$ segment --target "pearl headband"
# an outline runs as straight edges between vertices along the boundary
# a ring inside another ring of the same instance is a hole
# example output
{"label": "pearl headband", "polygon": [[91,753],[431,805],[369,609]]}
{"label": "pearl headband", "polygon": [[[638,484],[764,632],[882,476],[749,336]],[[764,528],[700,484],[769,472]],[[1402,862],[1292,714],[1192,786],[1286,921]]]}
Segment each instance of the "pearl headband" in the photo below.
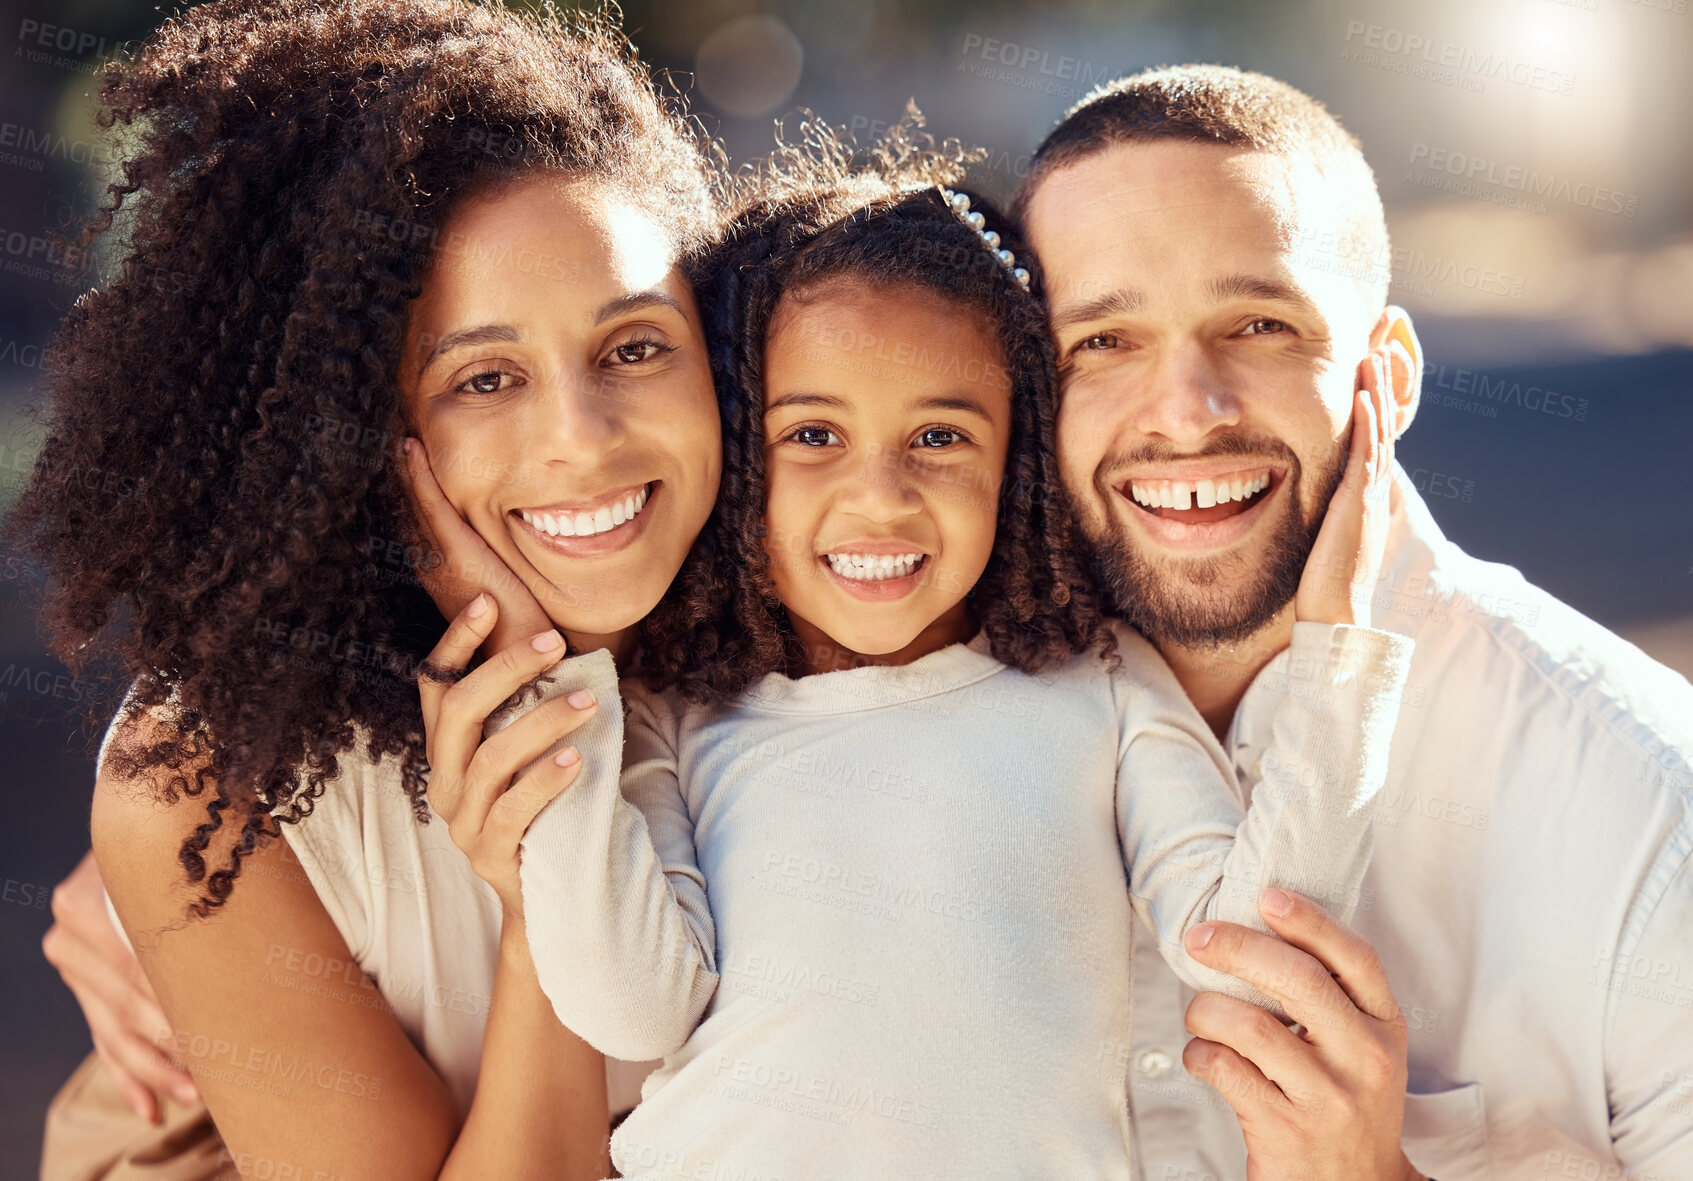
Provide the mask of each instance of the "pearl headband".
{"label": "pearl headband", "polygon": [[1017,265],[1013,252],[1000,247],[1000,238],[998,233],[984,229],[985,220],[982,213],[970,211],[970,199],[967,195],[939,185],[939,190],[948,207],[961,223],[973,230],[983,241],[1001,265],[1025,292],[1029,290],[1030,276],[1026,269]]}

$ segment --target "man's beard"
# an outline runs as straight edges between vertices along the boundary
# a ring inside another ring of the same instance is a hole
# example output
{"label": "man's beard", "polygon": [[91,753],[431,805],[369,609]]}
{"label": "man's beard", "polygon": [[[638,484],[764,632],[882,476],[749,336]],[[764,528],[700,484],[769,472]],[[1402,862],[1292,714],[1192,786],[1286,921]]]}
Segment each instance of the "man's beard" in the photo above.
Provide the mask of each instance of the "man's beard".
{"label": "man's beard", "polygon": [[[1202,455],[1270,455],[1285,468],[1286,498],[1257,565],[1241,585],[1231,585],[1229,574],[1252,559],[1250,555],[1149,562],[1108,507],[1103,524],[1083,519],[1081,528],[1091,548],[1095,576],[1117,615],[1156,644],[1193,648],[1217,647],[1241,642],[1264,628],[1295,596],[1329,504],[1343,476],[1346,440],[1336,446],[1331,462],[1314,475],[1319,492],[1316,520],[1305,522],[1301,510],[1302,464],[1286,445],[1227,438],[1208,449]],[[1162,451],[1135,457],[1153,461],[1174,457]],[[1103,497],[1116,497],[1114,488],[1098,487]],[[1119,469],[1129,462],[1121,458],[1110,466]]]}

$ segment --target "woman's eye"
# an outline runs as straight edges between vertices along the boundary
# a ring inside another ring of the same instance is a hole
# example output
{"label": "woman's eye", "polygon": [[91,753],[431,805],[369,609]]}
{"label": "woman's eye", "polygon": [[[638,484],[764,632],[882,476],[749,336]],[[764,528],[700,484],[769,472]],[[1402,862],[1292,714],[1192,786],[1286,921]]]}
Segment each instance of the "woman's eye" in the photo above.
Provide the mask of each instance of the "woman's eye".
{"label": "woman's eye", "polygon": [[663,354],[673,352],[675,347],[665,345],[655,340],[641,339],[628,342],[618,346],[612,352],[621,364],[632,365],[651,360]]}
{"label": "woman's eye", "polygon": [[457,385],[455,391],[488,395],[501,392],[506,388],[505,379],[510,378],[515,380],[516,375],[504,370],[492,370],[476,374]]}
{"label": "woman's eye", "polygon": [[1243,331],[1242,335],[1255,335],[1274,334],[1288,331],[1288,325],[1281,321],[1269,318],[1259,318],[1250,322]]}
{"label": "woman's eye", "polygon": [[1099,333],[1086,338],[1078,344],[1078,348],[1085,351],[1097,351],[1111,349],[1117,347],[1120,342],[1118,337],[1111,333]]}
{"label": "woman's eye", "polygon": [[794,441],[808,447],[824,447],[830,445],[836,438],[835,433],[827,428],[814,426],[806,426],[795,429],[788,437]]}
{"label": "woman's eye", "polygon": [[923,448],[944,448],[963,441],[963,436],[958,432],[949,428],[928,428],[917,437],[916,446]]}

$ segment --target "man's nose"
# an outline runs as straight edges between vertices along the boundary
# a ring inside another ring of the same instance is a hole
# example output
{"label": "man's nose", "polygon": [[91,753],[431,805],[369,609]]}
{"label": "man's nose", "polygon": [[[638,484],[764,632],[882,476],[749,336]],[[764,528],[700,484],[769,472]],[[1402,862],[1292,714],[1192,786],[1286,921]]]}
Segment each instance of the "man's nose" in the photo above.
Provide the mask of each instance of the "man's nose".
{"label": "man's nose", "polygon": [[835,497],[836,506],[840,511],[863,518],[877,524],[886,524],[918,513],[922,506],[922,498],[911,473],[906,470],[904,450],[872,445],[865,448],[858,461],[845,469]]}
{"label": "man's nose", "polygon": [[1241,401],[1214,355],[1196,341],[1167,349],[1138,402],[1135,425],[1141,435],[1162,437],[1179,447],[1196,445],[1217,428],[1237,425],[1241,416]]}

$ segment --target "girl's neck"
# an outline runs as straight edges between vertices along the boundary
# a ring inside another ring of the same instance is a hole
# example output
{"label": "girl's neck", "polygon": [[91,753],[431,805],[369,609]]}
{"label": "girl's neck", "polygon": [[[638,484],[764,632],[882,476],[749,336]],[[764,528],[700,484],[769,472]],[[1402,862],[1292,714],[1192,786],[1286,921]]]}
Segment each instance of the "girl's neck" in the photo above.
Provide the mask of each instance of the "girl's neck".
{"label": "girl's neck", "polygon": [[961,602],[926,627],[909,643],[896,651],[878,654],[866,654],[846,648],[816,626],[790,613],[791,622],[803,650],[789,676],[797,677],[869,666],[896,666],[908,664],[950,645],[966,642],[976,634],[979,624],[967,600]]}
{"label": "girl's neck", "polygon": [[609,649],[620,675],[634,658],[638,643],[637,629],[631,627],[607,634],[597,635],[560,629],[566,639],[569,653],[578,655],[601,649]]}

